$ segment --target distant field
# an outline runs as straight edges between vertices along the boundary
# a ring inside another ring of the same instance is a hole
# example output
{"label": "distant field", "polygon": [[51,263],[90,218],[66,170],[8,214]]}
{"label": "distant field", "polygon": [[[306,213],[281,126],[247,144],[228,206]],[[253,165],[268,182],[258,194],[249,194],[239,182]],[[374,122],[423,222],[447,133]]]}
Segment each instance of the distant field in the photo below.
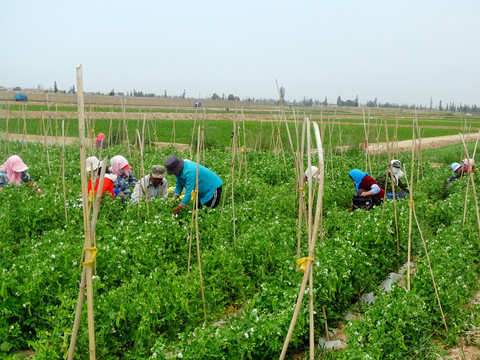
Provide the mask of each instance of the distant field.
{"label": "distant field", "polygon": [[[480,116],[466,116],[465,114],[433,111],[409,111],[390,109],[285,106],[283,115],[278,105],[220,100],[202,100],[202,108],[193,108],[194,99],[168,98],[150,98],[116,97],[85,95],[86,117],[89,121],[89,135],[93,138],[98,131],[110,135],[109,140],[115,143],[126,141],[126,132],[131,143],[136,141],[136,128],[141,132],[144,116],[147,120],[146,133],[146,141],[172,142],[190,144],[192,140],[193,128],[204,122],[205,126],[205,142],[208,147],[219,148],[231,146],[231,136],[234,118],[238,123],[242,146],[243,144],[243,120],[245,123],[246,147],[269,149],[275,146],[276,140],[280,136],[284,147],[289,144],[284,118],[288,121],[293,143],[296,147],[295,120],[299,121],[306,116],[319,123],[323,123],[325,128],[325,143],[335,145],[350,145],[360,144],[365,141],[364,121],[367,126],[369,142],[385,142],[384,122],[386,121],[390,141],[396,133],[396,140],[411,140],[412,132],[411,127],[413,119],[417,118],[422,137],[431,137],[476,131],[480,128]],[[29,102],[20,104],[10,100],[4,94],[0,94],[0,131],[45,136],[45,128],[50,136],[61,136],[61,120],[65,121],[66,136],[78,137],[78,130],[76,97],[72,95],[49,95],[35,94],[29,97]],[[124,124],[129,128],[125,133]]]}

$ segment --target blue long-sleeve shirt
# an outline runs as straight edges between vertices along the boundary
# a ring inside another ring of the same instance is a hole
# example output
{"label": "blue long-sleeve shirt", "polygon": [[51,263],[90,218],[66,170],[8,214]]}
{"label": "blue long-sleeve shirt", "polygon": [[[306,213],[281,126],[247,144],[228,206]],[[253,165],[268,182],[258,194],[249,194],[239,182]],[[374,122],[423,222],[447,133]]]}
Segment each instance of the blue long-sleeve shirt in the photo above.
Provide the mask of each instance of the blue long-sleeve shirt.
{"label": "blue long-sleeve shirt", "polygon": [[[191,192],[195,189],[196,175],[196,169],[197,165],[196,162],[184,161],[184,165],[181,173],[176,176],[176,187],[174,193],[176,196],[180,196],[181,192],[185,187],[185,194],[180,206],[184,207],[191,201]],[[198,189],[198,196],[200,204],[202,205],[209,201],[214,196],[214,190],[222,185],[223,183],[220,177],[210,170],[199,164]]]}

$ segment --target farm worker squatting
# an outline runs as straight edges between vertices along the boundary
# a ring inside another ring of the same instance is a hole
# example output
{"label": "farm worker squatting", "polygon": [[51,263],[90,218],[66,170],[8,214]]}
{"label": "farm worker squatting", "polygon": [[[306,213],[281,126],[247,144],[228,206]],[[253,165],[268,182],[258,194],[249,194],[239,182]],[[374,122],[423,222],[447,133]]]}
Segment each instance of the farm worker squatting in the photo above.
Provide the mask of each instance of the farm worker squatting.
{"label": "farm worker squatting", "polygon": [[115,196],[120,195],[118,196],[130,197],[131,193],[130,186],[135,187],[138,181],[132,171],[131,167],[126,159],[122,155],[118,155],[111,158],[110,161],[111,166],[109,170],[112,173],[117,176],[117,181],[114,185]]}
{"label": "farm worker squatting", "polygon": [[165,199],[168,197],[168,183],[166,178],[165,180],[165,167],[158,165],[153,165],[151,171],[151,173],[142,178],[136,185],[132,194],[131,200],[131,204],[137,203],[142,197],[142,195],[146,195],[147,199],[158,197]]}
{"label": "farm worker squatting", "polygon": [[[6,160],[4,164],[0,166],[0,187],[10,184],[20,185],[22,183],[27,183],[31,186],[35,186],[30,177],[27,171],[28,167],[22,160],[18,155],[12,155]],[[41,195],[42,190],[38,189],[38,191]]]}
{"label": "farm worker squatting", "polygon": [[377,205],[381,203],[385,194],[384,190],[380,186],[368,173],[365,173],[357,169],[353,169],[348,173],[355,185],[355,192],[356,196],[365,197],[370,197],[371,195],[374,204]]}
{"label": "farm worker squatting", "polygon": [[[165,166],[168,174],[176,176],[176,187],[172,198],[178,198],[185,187],[185,194],[180,204],[174,208],[173,213],[176,214],[190,202],[192,195],[192,191],[195,189],[197,164],[198,163],[180,159],[172,155],[165,160]],[[198,174],[198,198],[199,208],[203,205],[214,209],[219,203],[222,190],[222,181],[219,176],[202,165],[198,165],[199,169]]]}
{"label": "farm worker squatting", "polygon": [[392,178],[393,174],[393,179],[395,191],[395,198],[405,198],[409,191],[407,186],[401,179],[406,175],[401,169],[401,162],[398,160],[391,160],[391,163],[389,165],[389,169],[385,173],[385,174],[380,176],[375,179],[382,189],[384,189],[386,193],[386,197],[389,199],[393,199]]}
{"label": "farm worker squatting", "polygon": [[[89,178],[88,189],[89,198],[91,198],[92,184],[92,178],[95,183],[94,194],[97,195],[100,177],[101,169],[104,165],[102,160],[101,162],[97,157],[93,156],[86,159],[86,167],[87,171],[91,173]],[[118,178],[114,175],[106,172],[102,188],[102,198],[108,192],[113,199],[114,196],[114,184]]]}

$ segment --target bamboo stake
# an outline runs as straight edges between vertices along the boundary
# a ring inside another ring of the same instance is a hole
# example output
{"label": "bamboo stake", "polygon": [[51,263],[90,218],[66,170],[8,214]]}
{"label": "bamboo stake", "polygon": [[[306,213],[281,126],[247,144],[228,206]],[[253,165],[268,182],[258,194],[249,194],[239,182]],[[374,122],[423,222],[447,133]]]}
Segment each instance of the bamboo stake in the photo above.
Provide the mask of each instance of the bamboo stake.
{"label": "bamboo stake", "polygon": [[[479,234],[479,241],[480,239],[480,214],[478,204],[478,199],[476,194],[476,190],[474,182],[472,170],[471,172],[469,168],[468,174],[470,181],[471,181],[473,194],[475,207],[476,208],[477,222]],[[469,156],[468,149],[465,142],[464,138],[462,134],[460,134],[466,155],[467,155],[467,159],[471,158]]]}
{"label": "bamboo stake", "polygon": [[[442,317],[442,321],[445,327],[447,333],[449,332],[448,329],[444,313],[441,304],[433,272],[426,245],[426,243],[423,236],[418,219],[416,215],[415,208],[413,200],[409,200],[409,205],[413,212],[417,227],[421,238],[425,253],[433,285],[436,298]],[[406,175],[407,185],[408,187],[408,178]]]}
{"label": "bamboo stake", "polygon": [[299,175],[298,177],[300,181],[300,188],[301,192],[299,198],[299,213],[298,222],[297,245],[297,257],[300,257],[301,239],[302,219],[302,215],[305,210],[304,193],[304,187],[305,185],[303,181],[304,168],[303,167],[304,142],[305,138],[305,120],[302,123],[302,131],[301,148],[299,164]]}
{"label": "bamboo stake", "polygon": [[[203,280],[201,267],[200,246],[199,240],[198,219],[198,201],[199,201],[198,197],[199,175],[200,148],[200,144],[197,140],[197,155],[196,178],[196,184],[195,186],[196,196],[194,200],[195,222],[196,234],[197,252],[199,271],[200,284],[203,306],[205,322],[207,321],[206,307],[204,291],[203,284]],[[198,139],[200,139],[200,134],[201,128],[199,125],[198,130]],[[232,188],[233,190],[233,185]]]}
{"label": "bamboo stake", "polygon": [[[466,187],[466,191],[464,205],[464,209],[463,224],[462,226],[464,229],[466,220],[467,204],[468,195],[469,185],[470,181],[467,181]],[[472,157],[473,161],[475,158],[477,147],[480,135],[480,130],[477,135],[477,137]],[[467,158],[468,160],[468,155]]]}
{"label": "bamboo stake", "polygon": [[365,113],[364,109],[362,109],[363,113],[363,121],[365,137],[365,144],[364,148],[365,154],[365,172],[368,172],[368,136],[366,124],[365,117]]}
{"label": "bamboo stake", "polygon": [[[80,153],[82,191],[85,241],[84,239],[85,259],[87,263],[91,260],[92,252],[91,247],[92,243],[91,238],[91,232],[89,226],[88,201],[85,162],[86,164],[85,147],[85,119],[84,108],[83,87],[82,66],[77,68],[77,95],[79,117],[78,121],[79,127]],[[95,360],[95,344],[94,329],[93,306],[93,291],[92,270],[92,266],[84,266],[82,276],[81,284],[87,284],[87,303],[88,319],[89,341],[89,355],[91,360]],[[72,337],[69,352],[69,359],[73,359],[73,355],[76,338],[76,332],[78,331],[77,316],[79,323],[81,310],[81,304],[80,296],[82,292],[82,288],[79,293],[79,301],[77,304],[77,310],[80,310],[75,316],[74,330],[72,332]]]}
{"label": "bamboo stake", "polygon": [[243,152],[245,164],[245,183],[246,185],[248,184],[248,180],[247,161],[247,149],[246,136],[245,121],[245,117],[243,111],[243,107],[242,109],[242,113],[243,131],[243,137],[244,143],[243,148]]}
{"label": "bamboo stake", "polygon": [[[388,171],[390,175],[390,179],[392,186],[392,190],[394,209],[395,224],[396,232],[396,238],[397,254],[399,254],[399,233],[398,224],[397,211],[396,196],[395,183],[392,171]],[[389,169],[390,169],[391,157],[391,149],[389,145],[389,138],[387,126],[386,117],[384,123],[385,127],[385,131],[386,143],[387,148]],[[385,207],[385,198],[384,200],[384,204],[383,204]],[[385,197],[386,195],[386,188],[385,190]],[[386,180],[388,184],[388,180],[386,179]]]}
{"label": "bamboo stake", "polygon": [[407,290],[410,291],[410,276],[411,270],[410,266],[411,252],[411,237],[412,231],[413,199],[413,179],[415,159],[415,118],[412,124],[412,143],[411,166],[411,178],[409,186],[410,195],[409,206],[410,204],[409,213],[409,225],[408,240],[407,263]]}
{"label": "bamboo stake", "polygon": [[[309,245],[309,259],[307,259],[305,273],[300,288],[295,309],[289,329],[282,350],[280,357],[280,360],[284,359],[293,332],[305,291],[306,284],[312,270],[313,261],[309,260],[314,258],[314,253],[315,245],[319,224],[321,220],[323,209],[324,173],[324,163],[323,150],[317,124],[313,123],[316,137],[319,159],[319,193],[317,199],[315,222],[312,234],[312,241]],[[309,120],[307,117],[307,128],[309,125]],[[312,360],[313,355],[311,351],[310,357]],[[321,230],[320,235],[322,236],[323,232]],[[309,184],[311,185],[311,179]],[[312,343],[310,339],[310,344]]]}
{"label": "bamboo stake", "polygon": [[64,200],[65,214],[66,226],[68,223],[67,205],[66,198],[66,193],[65,172],[65,137],[64,124],[64,120],[62,120],[62,153],[61,157],[62,171],[63,177],[62,175],[63,194]]}

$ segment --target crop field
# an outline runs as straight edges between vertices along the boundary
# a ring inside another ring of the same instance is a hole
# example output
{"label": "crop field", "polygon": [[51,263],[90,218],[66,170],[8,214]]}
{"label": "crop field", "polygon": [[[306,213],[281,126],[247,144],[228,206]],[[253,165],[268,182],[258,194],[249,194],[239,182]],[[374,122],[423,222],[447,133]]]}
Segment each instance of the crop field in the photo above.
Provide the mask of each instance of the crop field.
{"label": "crop field", "polygon": [[[215,210],[200,209],[198,220],[202,283],[192,222],[192,206],[174,216],[171,212],[177,201],[156,199],[133,206],[119,199],[103,198],[95,231],[97,253],[93,278],[93,304],[96,357],[102,359],[279,359],[295,309],[304,273],[298,270],[296,260],[308,256],[308,231],[304,218],[299,228],[299,197],[316,204],[320,191],[318,183],[304,193],[298,188],[294,156],[302,124],[293,122],[292,113],[286,110],[294,151],[290,147],[284,120],[276,109],[249,109],[255,117],[265,111],[267,122],[233,116],[234,106],[227,112],[217,111],[225,119],[208,119],[209,112],[192,119],[167,119],[148,119],[145,124],[143,153],[137,138],[143,127],[143,112],[132,111],[136,118],[122,118],[121,111],[111,119],[87,117],[88,138],[101,131],[110,136],[107,149],[86,146],[87,156],[112,157],[121,153],[128,159],[138,179],[154,164],[162,165],[169,155],[196,160],[197,153],[155,146],[155,142],[173,142],[197,145],[196,126],[205,125],[199,162],[219,175],[223,181],[222,200]],[[413,160],[413,203],[405,199],[395,203],[388,201],[370,211],[348,211],[355,188],[347,173],[354,168],[365,170],[365,154],[357,144],[365,142],[362,114],[347,114],[358,120],[334,118],[347,124],[327,124],[335,115],[333,111],[323,113],[324,127],[320,121],[320,112],[310,114],[322,129],[325,167],[322,219],[314,253],[311,288],[307,286],[285,359],[308,359],[309,345],[309,295],[313,295],[315,359],[437,359],[447,355],[451,347],[476,345],[466,334],[480,327],[480,306],[472,300],[478,290],[480,239],[476,200],[466,177],[445,185],[451,175],[450,164],[465,158],[462,144],[416,153],[400,153],[393,155],[404,163],[408,179]],[[70,345],[82,271],[84,234],[79,145],[62,146],[62,121],[67,136],[78,136],[78,121],[75,117],[48,116],[43,104],[14,108],[15,104],[0,103],[0,128],[7,136],[0,137],[0,163],[17,153],[29,167],[28,172],[42,193],[27,186],[4,186],[0,191],[0,272],[0,358],[24,359],[27,350],[37,359],[65,359]],[[433,114],[417,114],[422,137],[455,134],[462,130],[475,130],[479,119],[457,119],[435,114],[437,120],[427,120]],[[413,266],[410,291],[406,291],[406,277],[387,292],[378,286],[407,261],[409,233]],[[325,329],[345,328],[348,341],[344,350],[326,350],[319,346],[319,339],[325,336]],[[75,359],[89,359],[89,336],[87,328],[87,309],[84,304],[75,351]],[[389,140],[411,139],[412,127],[396,127],[395,113],[388,113]],[[58,144],[8,141],[8,134],[58,136]],[[386,141],[381,111],[370,119],[370,141]],[[388,163],[387,153],[369,157],[372,177],[383,174]],[[429,128],[426,123],[438,120],[442,127],[451,121],[454,129]],[[376,300],[369,305],[358,300],[373,291]],[[238,152],[232,154],[232,132],[234,123]],[[420,224],[408,222],[412,204]],[[355,145],[342,152],[331,145]],[[61,112],[76,112],[76,105],[68,105]],[[45,112],[45,116],[27,117],[28,112]],[[166,175],[170,187],[175,184],[175,176]],[[311,163],[318,164],[318,152],[313,153]],[[470,156],[476,143],[467,143]],[[476,194],[480,190],[475,176]],[[346,321],[347,313],[356,314]],[[361,126],[349,124],[360,120]]]}

